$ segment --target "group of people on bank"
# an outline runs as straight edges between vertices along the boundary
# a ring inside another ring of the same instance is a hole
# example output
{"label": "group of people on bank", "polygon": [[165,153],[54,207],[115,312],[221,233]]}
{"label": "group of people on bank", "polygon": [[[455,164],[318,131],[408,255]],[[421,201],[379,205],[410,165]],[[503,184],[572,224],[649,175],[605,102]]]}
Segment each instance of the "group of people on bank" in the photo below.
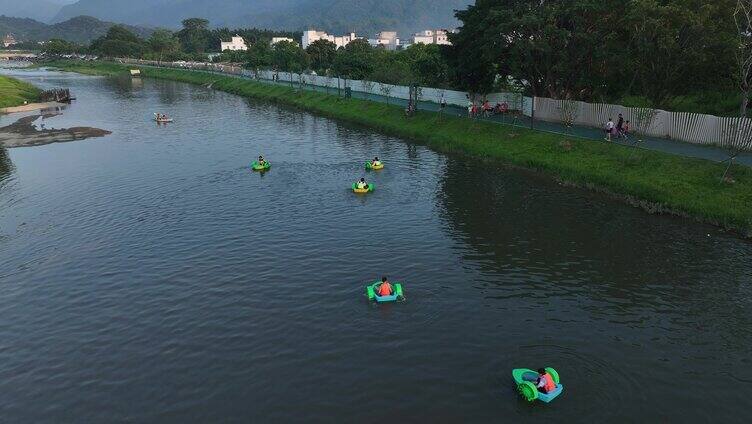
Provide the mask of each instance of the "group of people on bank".
{"label": "group of people on bank", "polygon": [[612,137],[617,137],[622,139],[627,140],[629,135],[630,129],[630,121],[624,119],[623,115],[620,112],[616,125],[613,120],[614,119],[609,118],[608,122],[605,124],[604,131],[606,135],[605,140],[608,141],[612,141]]}

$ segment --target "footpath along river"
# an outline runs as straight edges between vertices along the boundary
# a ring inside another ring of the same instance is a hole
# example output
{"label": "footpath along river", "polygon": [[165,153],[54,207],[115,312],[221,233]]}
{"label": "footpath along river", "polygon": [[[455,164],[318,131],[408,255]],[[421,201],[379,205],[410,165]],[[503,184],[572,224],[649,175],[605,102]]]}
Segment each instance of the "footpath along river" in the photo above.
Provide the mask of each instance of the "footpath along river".
{"label": "footpath along river", "polygon": [[[752,399],[752,243],[689,220],[650,215],[593,193],[562,187],[543,177],[458,157],[442,155],[404,141],[309,114],[182,83],[16,70],[6,72],[43,87],[69,87],[79,99],[57,116],[38,121],[48,128],[91,126],[113,132],[108,136],[81,141],[0,151],[0,414],[3,422],[544,422],[746,422]],[[556,367],[567,389],[549,405],[524,402],[516,395],[510,374],[512,367]],[[363,296],[365,283],[384,274],[404,282],[406,302],[381,306],[370,305]],[[347,189],[361,175],[377,185],[375,193],[358,197]],[[249,163],[262,152],[274,165],[264,176],[249,170]],[[362,163],[376,154],[387,163],[384,172],[364,173]],[[158,127],[152,113],[170,113],[176,123]],[[1,116],[0,127],[12,124],[19,116]]]}

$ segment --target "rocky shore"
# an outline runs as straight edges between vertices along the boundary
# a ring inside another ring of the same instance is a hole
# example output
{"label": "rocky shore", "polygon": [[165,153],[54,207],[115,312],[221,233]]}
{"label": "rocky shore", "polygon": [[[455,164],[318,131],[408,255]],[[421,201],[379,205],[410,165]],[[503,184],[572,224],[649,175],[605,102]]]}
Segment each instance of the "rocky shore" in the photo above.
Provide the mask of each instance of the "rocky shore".
{"label": "rocky shore", "polygon": [[49,117],[54,115],[42,115],[38,114],[20,118],[13,124],[0,128],[0,145],[7,148],[37,146],[55,143],[67,142],[105,136],[112,133],[110,131],[89,127],[75,127],[64,129],[38,129],[34,126],[34,122],[41,117]]}

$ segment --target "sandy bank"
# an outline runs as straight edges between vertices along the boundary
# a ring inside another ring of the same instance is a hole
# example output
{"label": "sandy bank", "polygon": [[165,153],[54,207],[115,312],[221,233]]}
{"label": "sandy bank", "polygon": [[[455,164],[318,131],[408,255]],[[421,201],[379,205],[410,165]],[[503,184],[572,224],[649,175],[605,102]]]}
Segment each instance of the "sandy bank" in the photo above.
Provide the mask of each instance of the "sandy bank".
{"label": "sandy bank", "polygon": [[56,102],[48,102],[44,103],[32,103],[24,105],[12,107],[0,108],[0,113],[5,113],[5,114],[21,112],[27,112],[48,109],[53,108],[57,108],[65,106],[65,104]]}
{"label": "sandy bank", "polygon": [[0,145],[8,148],[19,147],[37,146],[55,143],[67,142],[85,139],[95,137],[102,137],[111,133],[110,131],[88,127],[76,127],[65,129],[45,129],[39,130],[34,127],[33,122],[43,115],[34,115],[21,118],[14,123],[10,125],[0,128]]}

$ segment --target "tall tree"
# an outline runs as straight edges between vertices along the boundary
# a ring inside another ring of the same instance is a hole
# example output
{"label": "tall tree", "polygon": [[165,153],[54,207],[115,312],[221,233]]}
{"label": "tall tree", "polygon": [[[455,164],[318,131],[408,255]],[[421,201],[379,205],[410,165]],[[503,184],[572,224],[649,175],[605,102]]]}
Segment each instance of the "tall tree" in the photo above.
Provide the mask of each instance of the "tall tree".
{"label": "tall tree", "polygon": [[358,39],[351,42],[344,47],[337,50],[333,67],[337,75],[352,79],[366,79],[373,71],[375,64],[374,58],[375,50],[366,40]]}
{"label": "tall tree", "polygon": [[272,60],[273,52],[269,43],[264,41],[258,41],[250,46],[246,56],[247,60],[246,66],[251,69],[253,69],[257,74],[260,69],[272,66],[273,62]]}
{"label": "tall tree", "polygon": [[164,54],[168,54],[176,52],[180,50],[180,43],[171,30],[159,29],[153,32],[151,36],[146,42],[152,51],[159,55],[159,61],[163,59]]}
{"label": "tall tree", "polygon": [[204,53],[209,49],[212,36],[211,32],[208,27],[210,21],[200,18],[190,18],[182,21],[183,28],[177,33],[177,35],[185,51],[189,53]]}
{"label": "tall tree", "polygon": [[311,66],[314,70],[321,71],[325,71],[329,69],[333,66],[336,55],[336,45],[331,41],[321,39],[323,40],[316,40],[305,49],[311,60]]}
{"label": "tall tree", "polygon": [[140,57],[145,50],[144,42],[134,34],[124,27],[116,25],[110,28],[105,36],[99,38],[93,41],[90,47],[91,50],[95,51],[104,56],[111,57]]}
{"label": "tall tree", "polygon": [[[272,63],[277,70],[293,73],[299,73],[308,68],[310,60],[306,52],[297,43],[286,41],[282,41],[275,44],[273,48],[272,59]],[[290,82],[292,85],[292,74],[290,77]]]}

